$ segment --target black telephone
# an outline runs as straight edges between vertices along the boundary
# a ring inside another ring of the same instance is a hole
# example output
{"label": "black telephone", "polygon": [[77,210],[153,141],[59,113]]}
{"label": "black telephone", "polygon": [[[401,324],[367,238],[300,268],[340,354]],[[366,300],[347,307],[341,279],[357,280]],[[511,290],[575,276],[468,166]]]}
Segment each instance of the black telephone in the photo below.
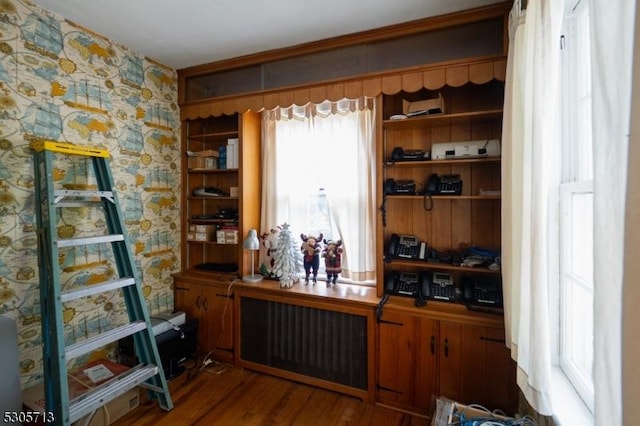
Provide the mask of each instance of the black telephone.
{"label": "black telephone", "polygon": [[433,299],[445,301],[456,301],[456,291],[454,282],[452,277],[449,273],[434,272],[427,296],[428,299]]}
{"label": "black telephone", "polygon": [[473,305],[479,305],[495,307],[502,307],[503,305],[502,287],[500,281],[496,279],[496,280],[467,279],[464,283],[464,297],[465,303]]}
{"label": "black telephone", "polygon": [[440,176],[434,173],[430,175],[429,179],[427,181],[425,193],[428,195],[460,195],[462,192],[462,181],[459,174],[448,174]]}
{"label": "black telephone", "polygon": [[428,297],[429,291],[431,284],[431,273],[427,271],[423,271],[418,273],[410,272],[391,271],[386,279],[385,286],[385,294],[394,295],[416,298],[415,306],[424,306]]}
{"label": "black telephone", "polygon": [[412,195],[416,193],[416,183],[412,180],[396,180],[391,178],[385,179],[384,188],[384,195],[393,194],[401,194]]}
{"label": "black telephone", "polygon": [[395,233],[391,235],[386,252],[389,258],[417,260],[425,260],[427,253],[427,246],[426,242],[420,241],[416,236],[410,235],[400,235]]}
{"label": "black telephone", "polygon": [[428,153],[423,150],[418,149],[406,150],[400,147],[395,147],[392,152],[391,159],[392,162],[401,161],[414,161],[425,160],[429,157]]}

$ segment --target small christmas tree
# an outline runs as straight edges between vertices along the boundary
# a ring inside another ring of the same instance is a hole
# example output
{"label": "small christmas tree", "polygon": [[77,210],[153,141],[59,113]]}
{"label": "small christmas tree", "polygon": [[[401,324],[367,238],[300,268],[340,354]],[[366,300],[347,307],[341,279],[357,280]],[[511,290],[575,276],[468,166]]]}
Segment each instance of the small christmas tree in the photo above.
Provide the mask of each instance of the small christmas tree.
{"label": "small christmas tree", "polygon": [[278,237],[278,246],[274,254],[274,263],[273,272],[275,276],[279,277],[281,288],[291,288],[299,279],[299,272],[302,268],[302,254],[290,230],[288,224],[284,223]]}

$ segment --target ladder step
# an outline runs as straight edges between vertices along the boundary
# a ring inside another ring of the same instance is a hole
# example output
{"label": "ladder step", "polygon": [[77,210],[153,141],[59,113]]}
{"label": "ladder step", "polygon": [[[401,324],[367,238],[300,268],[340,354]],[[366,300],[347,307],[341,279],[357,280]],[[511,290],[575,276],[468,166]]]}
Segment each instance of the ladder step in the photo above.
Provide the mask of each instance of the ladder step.
{"label": "ladder step", "polygon": [[121,234],[113,234],[115,235],[110,235],[91,237],[75,238],[63,239],[55,241],[59,248],[63,247],[67,247],[87,245],[94,244],[115,242],[120,241],[124,241],[124,236]]}
{"label": "ladder step", "polygon": [[133,388],[142,384],[147,380],[157,374],[159,370],[158,367],[152,364],[146,365],[140,364],[115,377],[84,394],[70,401],[69,410],[70,422],[72,423],[92,413],[97,409]]}
{"label": "ladder step", "polygon": [[98,349],[106,345],[146,329],[146,321],[140,320],[113,329],[101,334],[92,337],[77,343],[67,346],[65,352],[67,360],[75,358]]}
{"label": "ladder step", "polygon": [[39,152],[45,150],[66,154],[89,156],[90,157],[98,157],[109,158],[110,155],[108,150],[91,147],[75,145],[70,143],[51,141],[47,140],[45,141],[35,141],[31,143],[31,148]]}
{"label": "ladder step", "polygon": [[[85,190],[54,190],[54,204],[58,207],[81,207],[98,203],[104,198],[112,202],[114,199],[113,191]],[[83,198],[81,199],[77,199],[67,200],[68,197]]]}
{"label": "ladder step", "polygon": [[112,290],[113,290],[136,284],[134,278],[124,278],[102,282],[104,283],[84,287],[67,291],[61,293],[61,302],[65,303],[66,302],[80,298],[86,297]]}

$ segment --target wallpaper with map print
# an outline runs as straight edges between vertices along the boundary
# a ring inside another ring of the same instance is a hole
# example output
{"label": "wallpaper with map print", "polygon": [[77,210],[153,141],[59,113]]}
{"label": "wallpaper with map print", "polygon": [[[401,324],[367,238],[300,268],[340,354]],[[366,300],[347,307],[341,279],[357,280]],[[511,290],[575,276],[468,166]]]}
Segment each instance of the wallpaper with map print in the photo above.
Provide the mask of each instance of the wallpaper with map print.
{"label": "wallpaper with map print", "polygon": [[[172,274],[179,270],[179,208],[180,168],[179,143],[180,125],[177,98],[176,72],[25,0],[0,0],[0,315],[15,319],[18,330],[21,376],[23,388],[42,380],[41,334],[33,166],[30,142],[41,140],[52,140],[108,149],[111,154],[111,169],[149,310],[152,314],[173,308]],[[64,326],[67,345],[106,330],[127,323],[126,311],[119,290],[64,305]],[[62,272],[63,288],[94,284],[117,276],[109,245],[92,245],[81,249],[61,251],[58,259]],[[74,207],[60,210],[57,233],[61,237],[100,235],[106,231],[102,209]],[[55,187],[78,188],[93,184],[84,162],[73,162],[64,155],[56,160],[54,175]],[[111,347],[73,362],[77,364],[96,357],[113,356],[115,348]]]}

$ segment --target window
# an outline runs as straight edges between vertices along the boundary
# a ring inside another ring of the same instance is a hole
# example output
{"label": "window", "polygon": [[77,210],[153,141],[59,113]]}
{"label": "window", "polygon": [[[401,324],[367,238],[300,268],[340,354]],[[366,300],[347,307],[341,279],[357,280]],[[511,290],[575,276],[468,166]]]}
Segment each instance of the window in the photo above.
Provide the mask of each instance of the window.
{"label": "window", "polygon": [[563,39],[563,109],[562,182],[560,186],[560,295],[559,308],[560,329],[559,364],[561,369],[589,409],[593,412],[594,391],[593,376],[593,293],[594,285],[593,262],[593,174],[590,55],[588,2],[584,0],[571,0],[567,2]]}
{"label": "window", "polygon": [[[326,102],[321,104],[289,108],[265,113],[265,125],[263,165],[264,170],[263,189],[262,223],[264,228],[268,229],[286,222],[295,236],[302,234],[318,236],[322,232],[324,239],[343,240],[342,272],[339,278],[360,283],[373,282],[375,266],[375,164],[372,158],[374,152],[373,107],[372,99],[357,101]],[[323,274],[323,261],[319,272]]]}

